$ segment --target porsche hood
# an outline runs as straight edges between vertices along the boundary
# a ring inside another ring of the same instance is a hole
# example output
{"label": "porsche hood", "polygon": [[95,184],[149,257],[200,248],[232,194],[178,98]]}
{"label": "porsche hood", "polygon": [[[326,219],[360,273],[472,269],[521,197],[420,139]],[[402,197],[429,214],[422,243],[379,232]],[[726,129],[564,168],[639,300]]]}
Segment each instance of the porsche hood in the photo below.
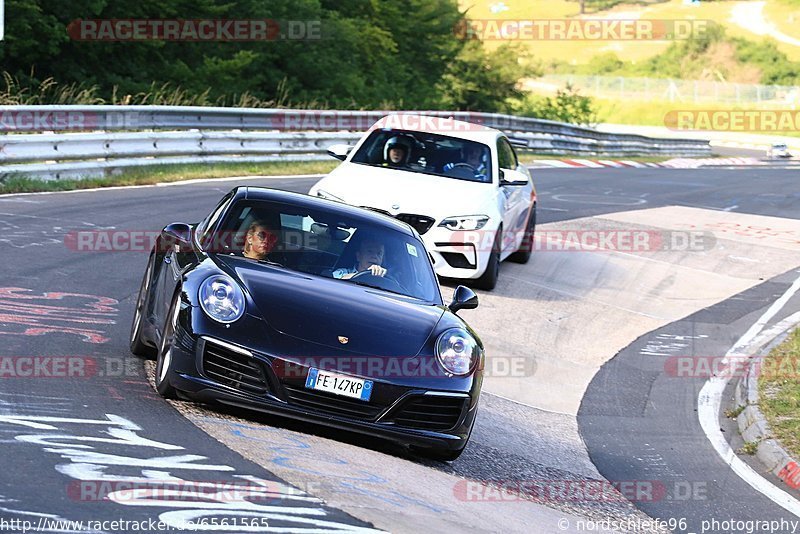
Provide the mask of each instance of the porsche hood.
{"label": "porsche hood", "polygon": [[278,344],[285,357],[303,358],[345,353],[385,357],[415,357],[434,330],[444,311],[443,306],[421,303],[410,298],[388,294],[379,290],[340,280],[322,278],[263,265],[232,257],[218,256],[249,294],[258,309],[247,312],[262,317],[272,332],[269,337]]}

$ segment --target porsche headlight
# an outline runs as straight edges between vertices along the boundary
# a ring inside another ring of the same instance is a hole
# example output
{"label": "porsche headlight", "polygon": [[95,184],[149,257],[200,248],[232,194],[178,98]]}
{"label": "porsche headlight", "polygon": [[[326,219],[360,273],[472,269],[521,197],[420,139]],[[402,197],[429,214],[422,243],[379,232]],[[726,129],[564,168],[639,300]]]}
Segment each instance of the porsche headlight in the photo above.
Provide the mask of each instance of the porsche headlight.
{"label": "porsche headlight", "polygon": [[328,192],[321,189],[318,189],[316,193],[317,196],[321,198],[335,201],[340,202],[345,202],[344,200]]}
{"label": "porsche headlight", "polygon": [[245,299],[241,288],[229,277],[221,275],[213,275],[206,279],[202,284],[199,291],[199,298],[201,307],[210,318],[222,323],[232,323],[242,317],[245,307]]}
{"label": "porsche headlight", "polygon": [[462,376],[469,374],[473,369],[479,358],[481,350],[477,342],[467,331],[462,328],[451,328],[442,333],[437,339],[435,351],[438,361],[447,372],[453,375]]}
{"label": "porsche headlight", "polygon": [[478,230],[484,227],[489,220],[489,217],[485,215],[471,215],[467,216],[459,216],[449,217],[443,220],[438,226],[447,228],[453,231],[462,230]]}

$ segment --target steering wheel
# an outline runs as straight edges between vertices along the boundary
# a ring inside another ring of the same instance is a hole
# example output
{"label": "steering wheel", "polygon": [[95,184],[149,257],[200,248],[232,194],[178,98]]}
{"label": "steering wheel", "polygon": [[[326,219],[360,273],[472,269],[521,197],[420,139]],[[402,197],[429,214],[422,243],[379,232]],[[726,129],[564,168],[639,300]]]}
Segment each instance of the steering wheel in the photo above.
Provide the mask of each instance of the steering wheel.
{"label": "steering wheel", "polygon": [[350,280],[359,280],[386,290],[406,294],[408,294],[408,290],[398,281],[395,278],[388,275],[380,276],[376,276],[369,270],[365,270],[357,273],[350,278]]}
{"label": "steering wheel", "polygon": [[465,162],[461,162],[453,164],[452,169],[461,168],[459,167],[464,167],[474,172],[476,169],[475,167]]}

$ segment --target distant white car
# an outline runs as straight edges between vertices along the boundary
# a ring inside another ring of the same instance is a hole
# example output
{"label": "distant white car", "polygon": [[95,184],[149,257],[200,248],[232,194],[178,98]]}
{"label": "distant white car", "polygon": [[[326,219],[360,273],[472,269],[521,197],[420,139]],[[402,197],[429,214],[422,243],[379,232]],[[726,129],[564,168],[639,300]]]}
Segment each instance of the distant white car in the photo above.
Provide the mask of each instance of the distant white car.
{"label": "distant white car", "polygon": [[497,281],[500,262],[506,259],[525,264],[530,258],[536,218],[536,192],[528,169],[520,164],[511,142],[501,131],[471,123],[409,114],[394,114],[379,120],[355,146],[335,145],[329,148],[328,153],[344,162],[312,187],[309,194],[383,212],[409,224],[420,234],[430,254],[437,274],[443,277],[469,280],[474,287],[493,290]]}
{"label": "distant white car", "polygon": [[786,144],[782,143],[774,143],[767,151],[767,157],[772,158],[788,158],[792,157],[792,156]]}

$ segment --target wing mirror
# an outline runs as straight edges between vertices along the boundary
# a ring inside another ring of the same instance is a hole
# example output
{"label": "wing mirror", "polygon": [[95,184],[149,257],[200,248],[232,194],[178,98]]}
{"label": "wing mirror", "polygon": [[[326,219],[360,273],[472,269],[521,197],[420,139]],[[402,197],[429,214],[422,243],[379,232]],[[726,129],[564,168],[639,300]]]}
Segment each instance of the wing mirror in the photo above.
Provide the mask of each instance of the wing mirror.
{"label": "wing mirror", "polygon": [[345,160],[348,155],[353,148],[353,146],[344,144],[338,144],[332,145],[327,149],[327,154],[339,160]]}
{"label": "wing mirror", "polygon": [[529,183],[528,176],[519,171],[508,169],[500,169],[500,186],[523,186]]}
{"label": "wing mirror", "polygon": [[162,231],[162,235],[170,245],[175,244],[181,246],[186,246],[191,242],[192,236],[192,227],[185,223],[173,223],[166,226]]}
{"label": "wing mirror", "polygon": [[477,294],[469,288],[460,284],[456,289],[454,293],[452,302],[449,304],[448,308],[454,313],[462,309],[474,309],[478,307],[479,302]]}

